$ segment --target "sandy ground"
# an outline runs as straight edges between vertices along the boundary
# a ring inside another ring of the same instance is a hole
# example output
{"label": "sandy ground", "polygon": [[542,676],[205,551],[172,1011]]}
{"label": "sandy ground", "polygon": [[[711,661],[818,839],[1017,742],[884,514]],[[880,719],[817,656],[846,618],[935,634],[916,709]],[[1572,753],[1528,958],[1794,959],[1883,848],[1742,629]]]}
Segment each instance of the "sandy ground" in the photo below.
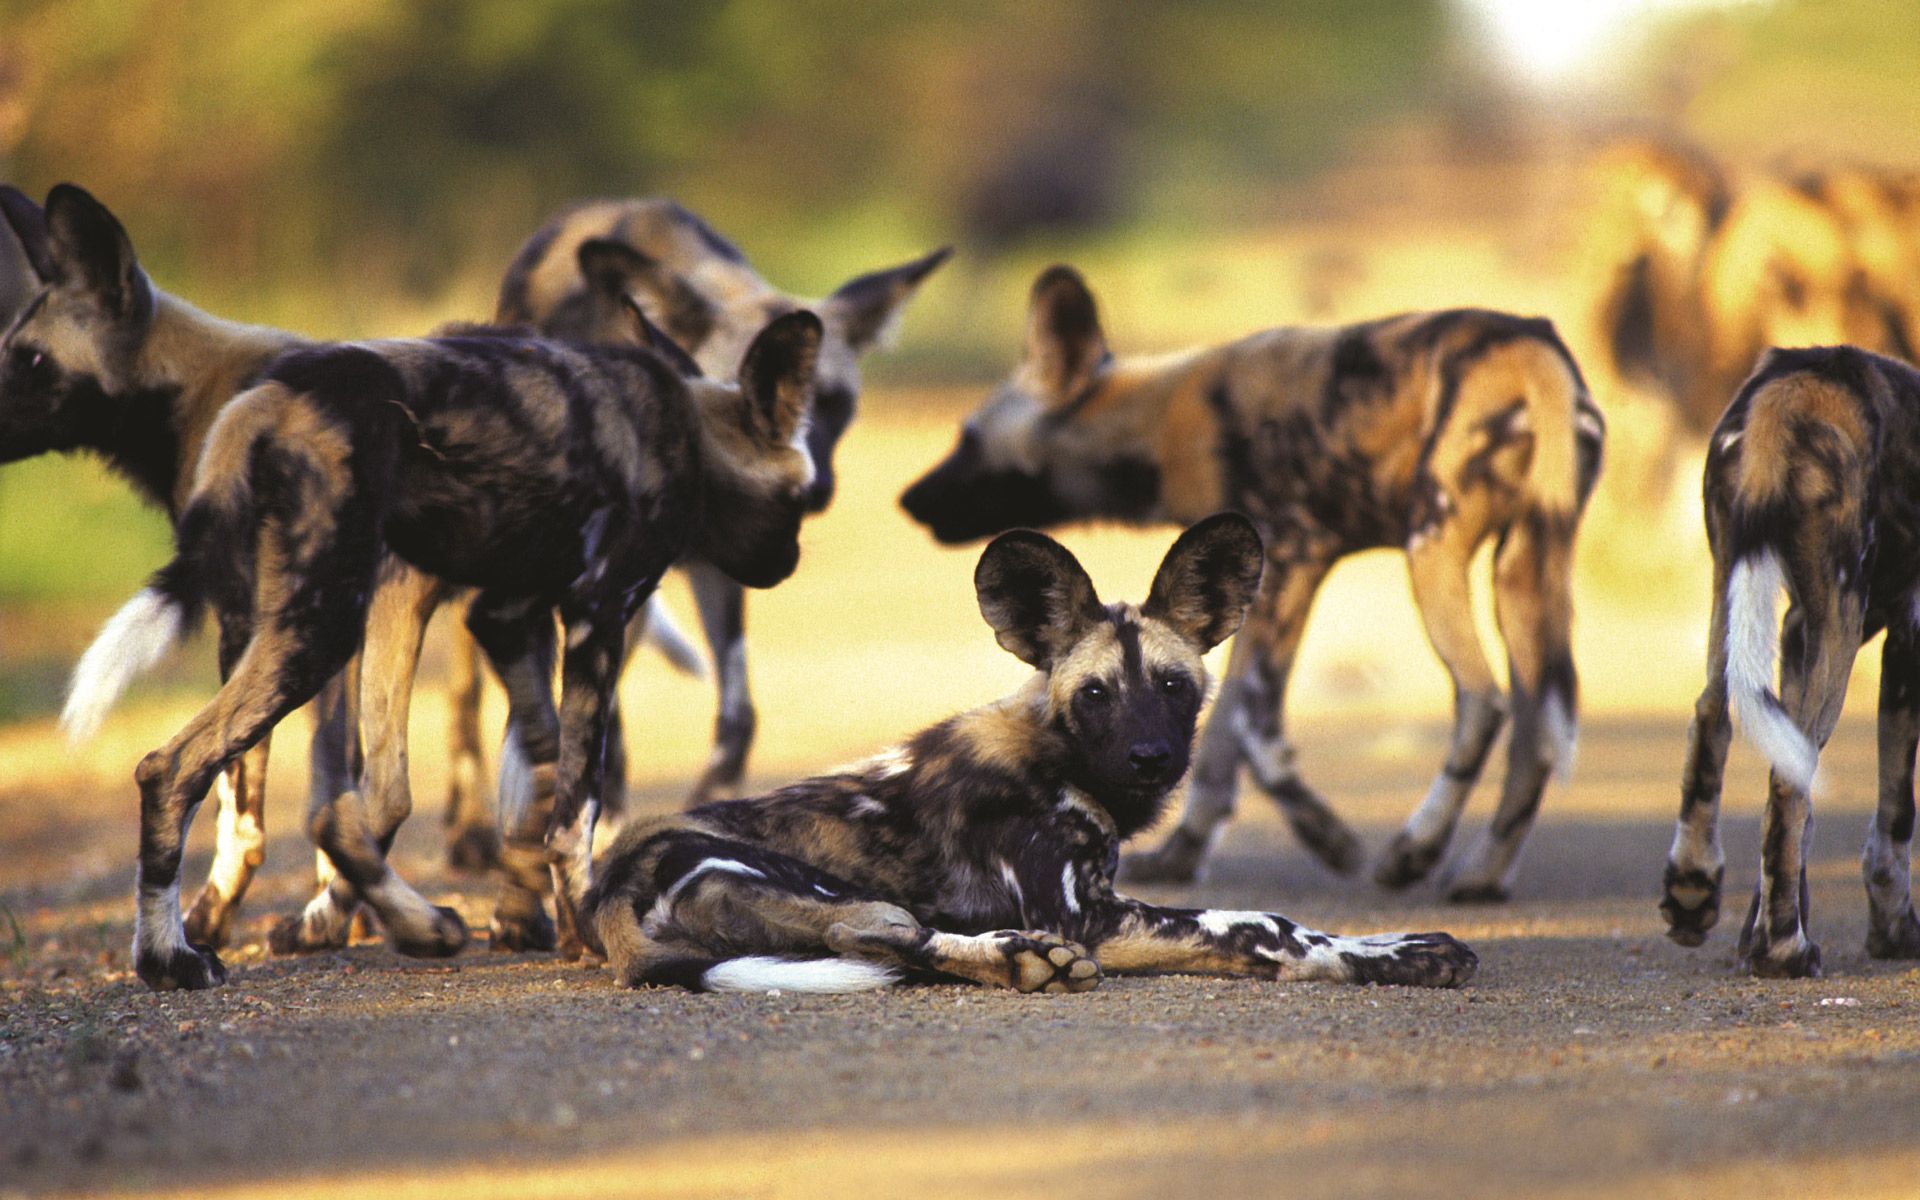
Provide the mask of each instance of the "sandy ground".
{"label": "sandy ground", "polygon": [[[721,997],[616,990],[604,972],[474,947],[450,962],[412,963],[371,940],[338,954],[282,961],[263,954],[265,928],[301,903],[310,854],[298,834],[304,720],[277,740],[267,868],[247,901],[223,990],[151,995],[128,972],[134,827],[130,766],[183,722],[202,692],[191,672],[134,699],[98,743],[76,755],[40,719],[0,730],[0,1195],[87,1192],[238,1196],[994,1194],[1525,1196],[1914,1195],[1920,1176],[1910,1128],[1920,1100],[1920,970],[1867,961],[1857,854],[1873,795],[1871,655],[1832,750],[1811,883],[1826,980],[1760,984],[1735,971],[1729,929],[1695,952],[1665,942],[1654,906],[1703,643],[1704,575],[1683,488],[1673,514],[1602,493],[1583,554],[1578,647],[1591,710],[1573,783],[1553,790],[1507,907],[1449,910],[1428,886],[1398,896],[1325,874],[1293,845],[1268,804],[1248,795],[1204,885],[1146,895],[1178,903],[1272,909],[1335,931],[1445,928],[1475,944],[1484,965],[1472,987],[1443,993],[1181,978],[1113,979],[1085,997],[1018,997],[953,985],[846,998]],[[1022,672],[980,624],[968,586],[974,551],[934,548],[888,502],[949,440],[954,397],[880,396],[844,449],[845,498],[808,531],[807,557],[793,582],[752,602],[754,673],[763,722],[755,778],[769,784],[879,748],[932,718],[1009,691]],[[1442,754],[1447,683],[1423,645],[1399,561],[1374,554],[1338,572],[1311,625],[1293,699],[1303,767],[1378,849],[1421,792]],[[644,661],[625,683],[641,807],[672,806],[704,755],[708,692]],[[397,846],[402,872],[484,929],[491,886],[448,873],[438,855],[444,710],[431,664],[414,719],[417,814]],[[1172,533],[1082,529],[1065,534],[1107,596],[1139,596]],[[1752,753],[1738,749],[1729,783],[1729,887],[1736,910],[1755,873],[1760,776]],[[187,877],[205,872],[212,819],[196,828]],[[1469,822],[1484,822],[1492,789],[1484,785]]]}

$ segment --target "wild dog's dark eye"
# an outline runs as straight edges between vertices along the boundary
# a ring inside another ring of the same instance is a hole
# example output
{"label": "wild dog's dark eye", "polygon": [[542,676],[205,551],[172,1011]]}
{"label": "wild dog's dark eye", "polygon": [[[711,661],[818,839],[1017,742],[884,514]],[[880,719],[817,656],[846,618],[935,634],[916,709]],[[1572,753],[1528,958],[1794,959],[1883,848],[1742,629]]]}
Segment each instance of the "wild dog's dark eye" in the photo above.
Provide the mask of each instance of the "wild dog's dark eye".
{"label": "wild dog's dark eye", "polygon": [[1109,694],[1107,688],[1101,683],[1096,681],[1083,684],[1078,692],[1078,698],[1089,703],[1100,703],[1105,701]]}
{"label": "wild dog's dark eye", "polygon": [[1170,696],[1183,696],[1192,688],[1192,682],[1187,676],[1179,674],[1170,674],[1161,677],[1158,684],[1161,691]]}

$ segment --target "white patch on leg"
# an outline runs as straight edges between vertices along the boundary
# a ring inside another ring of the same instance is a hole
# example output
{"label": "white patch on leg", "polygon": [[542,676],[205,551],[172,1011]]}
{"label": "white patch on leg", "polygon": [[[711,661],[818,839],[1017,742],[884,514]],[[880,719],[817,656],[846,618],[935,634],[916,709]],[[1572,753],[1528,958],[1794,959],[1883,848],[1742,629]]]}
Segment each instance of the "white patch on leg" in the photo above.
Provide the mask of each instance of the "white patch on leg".
{"label": "white patch on leg", "polygon": [[1567,698],[1555,691],[1549,691],[1545,698],[1542,711],[1543,726],[1552,757],[1552,764],[1555,777],[1563,786],[1570,781],[1577,751],[1577,725],[1568,707]]}
{"label": "white patch on leg", "polygon": [[140,888],[137,902],[134,941],[134,959],[167,960],[177,951],[186,948],[180,901],[180,886],[177,877],[172,884],[162,889]]}
{"label": "white patch on leg", "polygon": [[214,785],[217,804],[215,857],[209,873],[209,883],[224,900],[230,902],[240,893],[253,872],[247,861],[249,853],[264,846],[264,833],[255,814],[241,812],[230,772],[223,771],[216,778]]}
{"label": "white patch on leg", "polygon": [[137,676],[152,668],[183,635],[183,614],[173,601],[151,586],[135,595],[104,626],[75,667],[60,722],[75,745],[90,740],[120,696]]}
{"label": "white patch on leg", "polygon": [[1078,896],[1073,864],[1070,862],[1062,866],[1062,893],[1065,906],[1068,912],[1078,914],[1081,910]]}
{"label": "white patch on leg", "polygon": [[1208,909],[1196,915],[1196,921],[1207,932],[1216,936],[1227,936],[1234,928],[1248,926],[1263,927],[1278,938],[1280,932],[1278,924],[1271,915],[1264,912]]}
{"label": "white patch on leg", "polygon": [[648,599],[645,606],[644,639],[676,670],[695,679],[704,679],[708,673],[706,659],[699,649],[673,619],[657,592]]}

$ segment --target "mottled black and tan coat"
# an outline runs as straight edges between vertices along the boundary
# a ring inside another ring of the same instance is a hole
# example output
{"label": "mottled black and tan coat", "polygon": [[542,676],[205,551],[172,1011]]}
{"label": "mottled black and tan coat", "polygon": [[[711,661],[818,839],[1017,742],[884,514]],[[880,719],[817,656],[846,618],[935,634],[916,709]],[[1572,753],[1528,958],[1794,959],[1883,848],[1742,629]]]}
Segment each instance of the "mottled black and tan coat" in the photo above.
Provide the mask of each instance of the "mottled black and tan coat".
{"label": "mottled black and tan coat", "polygon": [[[700,396],[671,360],[646,347],[570,344],[484,327],[439,338],[298,347],[278,357],[217,417],[180,518],[177,556],[121,614],[83,661],[76,689],[110,703],[114,663],[177,639],[210,606],[221,626],[223,685],[211,704],[137,768],[142,818],[135,968],[152,987],[207,987],[225,976],[217,955],[186,940],[178,918],[178,868],[185,828],[214,774],[345,666],[370,628],[367,615],[402,566],[447,586],[476,589],[467,625],[518,699],[512,680],[546,672],[554,611],[566,629],[559,713],[516,713],[529,768],[553,773],[554,808],[546,842],[563,945],[578,947],[573,909],[587,885],[611,693],[623,656],[626,624],[674,562],[697,553],[748,586],[772,586],[793,571],[812,464],[804,449],[804,421],[820,324],[799,312],[772,323],[749,352],[740,387]],[[374,750],[373,806],[351,791],[309,813],[309,830],[346,882],[394,932],[457,949],[466,932],[455,914],[432,907],[398,881],[384,859],[396,825],[381,800],[388,788],[404,796],[404,706],[392,736]],[[394,681],[399,657],[368,645],[366,675]]]}
{"label": "mottled black and tan coat", "polygon": [[[734,380],[751,341],[769,321],[803,308],[818,314],[823,327],[814,392],[807,419],[806,446],[815,470],[807,501],[810,512],[825,509],[835,493],[834,450],[855,416],[861,384],[859,359],[883,343],[916,289],[949,255],[945,248],[906,264],[857,276],[820,301],[799,300],[776,289],[756,272],[739,249],[696,215],[667,198],[584,202],[557,215],[524,243],[502,280],[496,318],[500,323],[530,326],[550,335],[582,340],[628,336],[620,298],[632,298],[713,380]],[[758,720],[748,687],[744,591],[713,564],[696,560],[686,565],[720,690],[713,754],[690,795],[693,804],[730,792],[742,776]],[[457,863],[483,862],[492,838],[490,804],[483,800],[476,662],[472,642],[457,637],[454,644],[452,789],[448,811],[450,847]],[[616,737],[610,800],[617,803],[624,764]],[[509,783],[526,777],[513,768]],[[525,801],[507,797],[509,809]]]}
{"label": "mottled black and tan coat", "polygon": [[1509,770],[1489,839],[1453,877],[1448,895],[1463,900],[1502,899],[1552,766],[1571,754],[1576,686],[1570,639],[1574,534],[1599,470],[1604,426],[1572,359],[1548,322],[1475,309],[1412,314],[1337,328],[1278,328],[1210,349],[1154,359],[1115,358],[1107,348],[1090,291],[1069,267],[1046,270],[1032,289],[1025,360],[966,422],[958,448],[903,495],[903,506],[943,541],[960,542],[1009,527],[1105,518],[1141,523],[1184,522],[1225,507],[1252,517],[1267,544],[1266,582],[1238,639],[1201,744],[1183,818],[1163,846],[1129,864],[1139,879],[1190,880],[1231,808],[1242,765],[1279,804],[1304,843],[1335,870],[1358,867],[1359,840],[1297,774],[1282,723],[1284,692],[1313,597],[1335,562],[1375,546],[1403,549],[1428,636],[1456,685],[1455,729],[1445,767],[1375,871],[1380,883],[1399,887],[1423,877],[1440,858],[1509,707],[1481,651],[1469,604],[1468,567],[1478,547],[1493,539],[1496,612],[1508,655],[1513,725]]}
{"label": "mottled black and tan coat", "polygon": [[1718,839],[1718,811],[1730,736],[1729,701],[1772,767],[1762,832],[1761,870],[1739,947],[1754,974],[1797,977],[1819,974],[1821,954],[1809,936],[1805,866],[1818,755],[1838,721],[1854,660],[1863,642],[1884,630],[1879,718],[1879,800],[1862,859],[1870,910],[1867,950],[1875,958],[1920,958],[1920,933],[1910,889],[1914,761],[1920,738],[1920,455],[1920,373],[1893,360],[1848,347],[1771,351],[1740,390],[1712,434],[1704,481],[1705,518],[1715,569],[1706,681],[1690,731],[1679,821],[1666,870],[1661,908],[1674,941],[1698,946],[1718,919],[1725,860]]}
{"label": "mottled black and tan coat", "polygon": [[1262,572],[1259,539],[1245,518],[1225,513],[1189,529],[1168,552],[1144,604],[1101,604],[1079,563],[1053,540],[1028,530],[1005,534],[986,549],[974,575],[982,612],[1003,647],[1038,669],[1030,682],[1005,700],[943,721],[875,759],[753,799],[711,804],[623,830],[584,905],[622,982],[721,990],[851,990],[888,984],[903,974],[962,979],[1026,991],[1083,992],[1106,971],[1170,971],[1438,986],[1463,984],[1477,966],[1473,951],[1442,933],[1342,938],[1309,930],[1277,914],[1161,908],[1121,896],[1112,887],[1120,843],[1152,822],[1184,770],[1206,683],[1201,655],[1236,628]]}

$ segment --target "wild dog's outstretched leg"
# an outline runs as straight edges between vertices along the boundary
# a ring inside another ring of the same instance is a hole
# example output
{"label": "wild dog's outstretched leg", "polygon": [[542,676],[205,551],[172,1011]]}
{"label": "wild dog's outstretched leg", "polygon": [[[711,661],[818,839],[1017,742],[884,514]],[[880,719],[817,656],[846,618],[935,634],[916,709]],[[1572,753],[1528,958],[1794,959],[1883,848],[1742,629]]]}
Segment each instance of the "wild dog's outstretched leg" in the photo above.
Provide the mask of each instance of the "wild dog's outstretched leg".
{"label": "wild dog's outstretched leg", "polygon": [[361,694],[359,709],[368,742],[365,768],[359,781],[309,812],[309,833],[338,873],[297,918],[291,918],[275,931],[276,950],[316,949],[301,940],[307,930],[330,931],[345,927],[357,901],[363,901],[376,913],[394,950],[415,957],[443,957],[459,952],[467,940],[467,928],[454,910],[429,903],[394,871],[386,858],[396,832],[412,808],[407,773],[407,721],[415,671],[425,626],[445,594],[440,582],[390,558],[384,565],[368,616],[360,670]]}
{"label": "wild dog's outstretched leg", "polygon": [[908,911],[790,857],[749,844],[671,829],[636,843],[632,854],[615,852],[607,878],[586,905],[617,977],[624,985],[672,984],[705,990],[859,990],[893,982],[893,971],[875,973],[818,961],[828,955],[919,973],[942,975],[1027,992],[1082,992],[1098,985],[1101,970],[1083,949],[1052,933],[1006,930],[969,935],[944,932],[922,925]]}
{"label": "wild dog's outstretched leg", "polygon": [[1467,519],[1456,504],[1437,530],[1416,537],[1407,551],[1415,598],[1433,648],[1452,678],[1455,691],[1454,729],[1445,763],[1421,803],[1386,849],[1374,873],[1375,881],[1385,887],[1400,888],[1424,878],[1442,857],[1505,716],[1505,706],[1488,667],[1473,622],[1467,570],[1480,539],[1479,522]]}
{"label": "wild dog's outstretched leg", "polygon": [[[606,742],[613,695],[625,657],[625,636],[628,614],[612,602],[564,603],[561,611],[567,639],[563,654],[559,744],[552,813],[545,840],[546,857],[553,877],[557,950],[570,961],[590,950],[599,952],[597,934],[580,920],[579,907],[591,883],[591,854],[605,776]],[[641,603],[651,591],[655,575],[637,593]]]}
{"label": "wild dog's outstretched leg", "polygon": [[1320,556],[1285,560],[1270,556],[1258,609],[1235,638],[1226,672],[1199,743],[1180,824],[1154,852],[1127,856],[1126,877],[1139,882],[1192,882],[1217,832],[1232,810],[1241,762],[1248,764],[1255,782],[1276,801],[1302,845],[1332,869],[1345,875],[1358,868],[1362,848],[1357,836],[1299,776],[1293,766],[1294,752],[1284,735],[1285,690],[1314,596],[1332,564]]}
{"label": "wild dog's outstretched leg", "polygon": [[719,695],[712,752],[707,766],[688,797],[687,808],[732,795],[742,777],[757,725],[757,715],[749,692],[744,624],[745,588],[712,565],[695,561],[684,566],[694,591],[702,627],[712,653]]}
{"label": "wild dog's outstretched leg", "polygon": [[485,765],[480,743],[480,716],[482,684],[477,643],[463,625],[456,624],[450,632],[448,693],[449,715],[449,794],[443,817],[449,864],[460,871],[483,872],[499,864],[500,840],[486,786]]}
{"label": "wild dog's outstretched leg", "polygon": [[1920,745],[1920,634],[1909,619],[1899,619],[1889,626],[1883,650],[1879,714],[1879,801],[1861,861],[1870,907],[1867,949],[1871,957],[1883,959],[1920,959],[1920,925],[1912,903],[1910,854],[1915,820],[1914,776],[1916,747]]}
{"label": "wild dog's outstretched leg", "polygon": [[495,950],[549,950],[555,947],[555,930],[541,902],[548,874],[544,843],[552,810],[560,723],[551,696],[554,626],[550,610],[524,599],[495,597],[482,593],[470,608],[466,623],[508,692],[508,725],[502,749],[499,784],[499,823],[502,834],[502,891],[490,923],[490,945]]}
{"label": "wild dog's outstretched leg", "polygon": [[1679,816],[1664,875],[1660,911],[1668,926],[1668,937],[1684,946],[1699,946],[1719,919],[1725,857],[1718,840],[1718,819],[1724,773],[1731,737],[1726,673],[1728,619],[1726,605],[1727,570],[1716,555],[1705,686],[1698,698],[1689,731]]}
{"label": "wild dog's outstretched leg", "polygon": [[1509,760],[1499,804],[1486,835],[1446,886],[1447,899],[1456,902],[1499,902],[1508,899],[1517,855],[1537,816],[1544,791],[1556,764],[1566,766],[1573,749],[1577,678],[1571,652],[1573,523],[1568,519],[1541,515],[1521,518],[1508,528],[1495,553],[1494,576],[1496,618],[1508,655],[1514,718],[1509,739]]}

